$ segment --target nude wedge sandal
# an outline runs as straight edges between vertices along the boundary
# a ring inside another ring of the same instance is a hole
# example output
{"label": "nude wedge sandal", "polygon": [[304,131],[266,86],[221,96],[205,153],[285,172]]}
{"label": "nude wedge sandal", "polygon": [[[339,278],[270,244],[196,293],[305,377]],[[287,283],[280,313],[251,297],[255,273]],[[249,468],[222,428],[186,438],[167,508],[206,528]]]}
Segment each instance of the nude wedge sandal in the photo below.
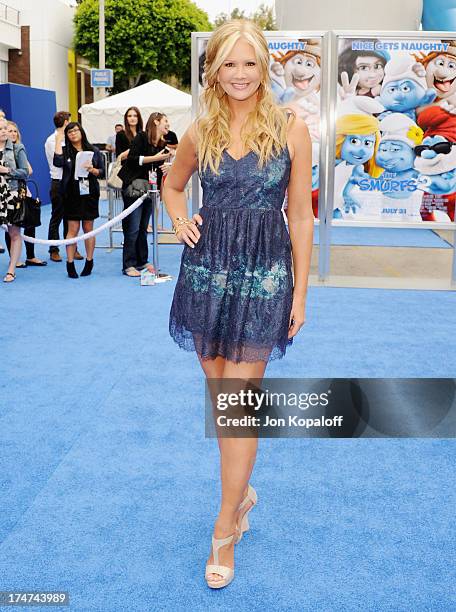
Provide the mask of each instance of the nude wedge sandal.
{"label": "nude wedge sandal", "polygon": [[239,510],[246,506],[248,502],[252,502],[252,506],[246,511],[241,520],[241,523],[236,532],[236,536],[235,543],[236,544],[241,540],[244,532],[249,530],[250,525],[249,524],[248,515],[249,513],[257,503],[258,499],[257,494],[254,488],[249,484],[248,487],[248,491],[247,495],[241,503],[239,507]]}
{"label": "nude wedge sandal", "polygon": [[[219,564],[219,549],[223,546],[231,543],[236,534],[234,533],[226,538],[218,539],[212,536],[212,545],[214,564],[208,564],[206,567],[205,577],[207,583],[210,588],[221,588],[227,586],[234,579],[234,569]],[[222,576],[222,579],[214,581],[209,578],[209,577],[213,572]]]}

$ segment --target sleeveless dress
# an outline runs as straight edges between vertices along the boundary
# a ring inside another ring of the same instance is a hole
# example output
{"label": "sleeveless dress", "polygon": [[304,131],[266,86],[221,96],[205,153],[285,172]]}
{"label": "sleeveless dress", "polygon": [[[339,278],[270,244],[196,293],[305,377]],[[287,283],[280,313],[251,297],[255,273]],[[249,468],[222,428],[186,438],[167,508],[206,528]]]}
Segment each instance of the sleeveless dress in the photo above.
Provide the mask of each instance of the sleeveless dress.
{"label": "sleeveless dress", "polygon": [[208,168],[199,174],[203,191],[203,205],[199,212],[203,220],[202,226],[198,226],[201,236],[193,249],[185,243],[169,317],[169,333],[180,347],[189,351],[196,351],[202,359],[212,359],[219,356],[236,363],[243,361],[270,361],[284,356],[287,348],[294,340],[288,336],[293,287],[291,243],[281,208],[289,181],[291,161],[287,145],[278,156],[272,158],[260,170],[257,155],[252,151],[236,161],[225,149],[217,175]]}

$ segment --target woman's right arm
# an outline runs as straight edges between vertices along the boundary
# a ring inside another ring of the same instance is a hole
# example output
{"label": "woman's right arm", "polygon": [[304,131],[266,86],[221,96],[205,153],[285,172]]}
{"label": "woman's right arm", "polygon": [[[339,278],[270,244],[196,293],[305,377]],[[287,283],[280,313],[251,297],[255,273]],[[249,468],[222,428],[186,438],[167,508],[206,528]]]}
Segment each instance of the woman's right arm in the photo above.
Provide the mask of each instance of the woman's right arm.
{"label": "woman's right arm", "polygon": [[[187,204],[185,192],[185,188],[192,175],[198,169],[198,163],[196,151],[196,133],[193,123],[187,130],[183,136],[179,144],[174,162],[167,174],[167,178],[163,190],[163,198],[168,214],[174,226],[178,217],[182,217],[186,218],[187,212]],[[200,237],[200,233],[196,224],[183,225],[177,233],[178,239],[193,248]],[[199,214],[195,214],[192,218],[201,225],[203,220]]]}

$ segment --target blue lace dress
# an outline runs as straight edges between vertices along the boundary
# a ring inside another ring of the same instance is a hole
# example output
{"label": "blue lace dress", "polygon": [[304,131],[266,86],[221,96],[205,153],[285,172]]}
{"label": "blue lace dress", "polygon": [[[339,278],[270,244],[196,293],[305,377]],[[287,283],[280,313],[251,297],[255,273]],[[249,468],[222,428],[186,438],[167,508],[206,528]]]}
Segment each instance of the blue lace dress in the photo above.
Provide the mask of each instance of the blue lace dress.
{"label": "blue lace dress", "polygon": [[259,360],[268,361],[283,357],[293,339],[288,339],[288,331],[293,289],[291,243],[281,209],[289,179],[291,162],[287,146],[277,157],[271,159],[260,170],[257,156],[253,151],[236,161],[225,149],[217,175],[208,168],[200,173],[203,192],[203,205],[199,212],[203,220],[200,238],[193,249],[185,244],[170,312],[169,333],[182,349],[196,352],[204,359],[212,359],[219,356],[234,362]]}

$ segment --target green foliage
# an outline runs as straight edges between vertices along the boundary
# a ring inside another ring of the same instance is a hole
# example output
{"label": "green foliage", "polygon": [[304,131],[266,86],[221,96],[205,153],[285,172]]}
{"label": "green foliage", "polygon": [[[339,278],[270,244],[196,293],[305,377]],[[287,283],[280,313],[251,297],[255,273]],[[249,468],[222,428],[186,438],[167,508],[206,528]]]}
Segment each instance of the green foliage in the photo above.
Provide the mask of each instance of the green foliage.
{"label": "green foliage", "polygon": [[214,26],[216,27],[230,19],[238,19],[247,18],[254,21],[264,30],[268,31],[273,30],[277,30],[277,25],[275,20],[273,8],[264,4],[261,4],[256,11],[248,16],[246,16],[245,11],[235,7],[231,12],[231,14],[224,13],[220,13],[215,17]]}
{"label": "green foliage", "polygon": [[[121,91],[142,81],[159,78],[163,81],[175,76],[183,84],[190,83],[191,31],[208,31],[212,30],[207,14],[189,0],[105,0],[105,23],[106,67],[114,69],[115,91]],[[99,7],[98,0],[82,0],[77,8],[74,20],[75,26],[74,46],[77,53],[88,60],[93,67],[98,66],[98,15]]]}
{"label": "green foliage", "polygon": [[274,14],[273,8],[262,3],[257,10],[249,17],[254,21],[264,30],[268,31],[277,30],[277,26]]}

